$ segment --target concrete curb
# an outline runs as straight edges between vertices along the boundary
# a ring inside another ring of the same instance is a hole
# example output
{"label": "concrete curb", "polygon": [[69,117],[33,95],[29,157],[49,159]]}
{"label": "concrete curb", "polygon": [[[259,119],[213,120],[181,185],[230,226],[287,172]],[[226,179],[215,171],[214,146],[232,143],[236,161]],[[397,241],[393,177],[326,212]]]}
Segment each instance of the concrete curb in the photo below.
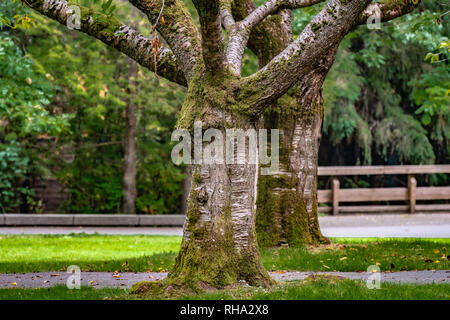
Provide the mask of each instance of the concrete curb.
{"label": "concrete curb", "polygon": [[73,224],[79,226],[137,226],[139,223],[139,217],[136,215],[111,215],[113,214],[103,215],[87,214],[85,215],[73,215],[73,220],[74,218]]}
{"label": "concrete curb", "polygon": [[73,216],[69,215],[59,214],[51,215],[17,214],[4,214],[4,225],[9,226],[31,226],[35,225],[50,226],[56,225],[61,226],[73,226]]}
{"label": "concrete curb", "polygon": [[[15,227],[27,226],[58,227],[154,227],[182,227],[186,219],[186,215],[177,215],[173,214],[163,215],[137,215],[115,214],[0,214],[0,226]],[[321,228],[354,228],[369,227],[374,228],[379,227],[388,228],[399,227],[412,228],[421,226],[432,227],[450,225],[450,214],[428,214],[414,214],[366,215],[346,215],[319,217],[320,224]]]}
{"label": "concrete curb", "polygon": [[183,226],[186,218],[184,215],[151,215],[147,216],[143,215],[96,214],[0,214],[0,226],[119,226],[123,227],[150,226],[171,226],[178,227]]}
{"label": "concrete curb", "polygon": [[186,215],[170,215],[148,216],[142,215],[140,216],[139,217],[139,226],[151,226],[155,225],[168,226],[174,226],[178,227],[183,226],[186,219]]}

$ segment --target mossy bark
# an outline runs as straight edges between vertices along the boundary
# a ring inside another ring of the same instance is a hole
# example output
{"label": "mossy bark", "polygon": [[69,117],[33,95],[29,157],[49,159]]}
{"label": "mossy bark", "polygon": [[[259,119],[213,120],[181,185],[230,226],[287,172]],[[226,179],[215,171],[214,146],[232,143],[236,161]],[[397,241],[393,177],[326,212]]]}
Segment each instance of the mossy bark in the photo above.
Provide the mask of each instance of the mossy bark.
{"label": "mossy bark", "polygon": [[174,266],[169,275],[169,280],[177,284],[184,285],[194,289],[203,288],[222,288],[245,280],[248,284],[268,286],[272,282],[261,263],[256,239],[254,205],[254,188],[256,169],[254,165],[195,165],[193,169],[192,184],[188,201],[187,220],[184,228],[182,245]]}
{"label": "mossy bark", "polygon": [[283,104],[278,108],[273,107],[265,116],[266,126],[273,128],[278,128],[283,132],[281,136],[280,165],[280,170],[275,176],[260,176],[258,185],[257,208],[257,219],[256,224],[259,246],[275,246],[283,244],[295,245],[324,243],[328,241],[321,233],[318,221],[317,185],[318,154],[323,108],[319,98],[307,109],[298,104],[298,100],[290,96],[285,97],[278,102]]}
{"label": "mossy bark", "polygon": [[256,226],[259,245],[267,247],[287,244],[295,246],[305,244],[318,244],[330,241],[321,234],[318,218],[317,179],[318,157],[323,117],[322,87],[326,75],[334,60],[337,48],[334,48],[327,56],[292,89],[264,114],[264,124],[265,128],[276,128],[281,130],[280,170],[278,174],[273,176],[260,176],[258,185]]}
{"label": "mossy bark", "polygon": [[[244,164],[227,163],[225,151],[223,157],[223,164],[213,163],[198,163],[191,165],[192,181],[187,206],[187,219],[184,227],[183,238],[180,251],[166,281],[175,286],[184,286],[194,290],[213,288],[223,288],[244,281],[252,285],[271,286],[272,280],[262,266],[258,249],[255,226],[255,204],[257,177],[257,164],[251,163],[247,157]],[[198,85],[190,86],[196,89],[189,90],[179,121],[179,127],[192,129],[192,122],[202,121],[202,131],[212,128],[219,130],[224,138],[220,143],[226,151],[226,128],[247,130],[255,128],[255,123],[233,112],[234,108],[227,97],[227,84],[207,86],[204,78]],[[208,145],[213,142],[203,142],[203,151]],[[250,152],[247,144],[246,153]]]}

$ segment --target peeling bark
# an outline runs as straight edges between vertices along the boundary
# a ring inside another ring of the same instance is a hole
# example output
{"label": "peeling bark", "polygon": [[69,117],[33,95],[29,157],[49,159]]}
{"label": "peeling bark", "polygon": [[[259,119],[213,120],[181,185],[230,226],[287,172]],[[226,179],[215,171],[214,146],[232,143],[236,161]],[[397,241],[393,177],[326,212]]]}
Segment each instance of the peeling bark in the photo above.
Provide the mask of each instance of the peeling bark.
{"label": "peeling bark", "polygon": [[[248,163],[248,157],[245,164],[226,164],[226,154],[222,157],[224,164],[197,164],[192,166],[192,181],[187,208],[187,218],[184,228],[182,244],[174,267],[169,274],[169,282],[180,285],[187,285],[192,288],[221,288],[243,281],[253,285],[269,286],[272,282],[268,274],[262,266],[258,249],[255,228],[255,205],[257,174],[257,165]],[[226,101],[218,99],[219,105],[216,105],[195,94],[187,98],[184,107],[190,109],[194,105],[203,110],[197,114],[202,115],[208,113],[207,117],[201,116],[195,120],[203,121],[203,130],[210,128],[221,128],[222,136],[226,136],[225,128],[239,128],[245,131],[256,126],[249,121],[241,118],[232,117],[227,111]],[[202,92],[209,91],[213,95],[218,89],[213,87],[208,89],[202,88]],[[226,148],[226,140],[221,143]],[[208,143],[204,142],[202,146],[206,147]],[[215,119],[212,123],[207,119]]]}
{"label": "peeling bark", "polygon": [[187,215],[187,207],[188,199],[191,187],[191,182],[192,176],[190,168],[190,166],[186,166],[184,173],[186,177],[183,181],[182,187],[181,208],[180,213],[183,215]]}

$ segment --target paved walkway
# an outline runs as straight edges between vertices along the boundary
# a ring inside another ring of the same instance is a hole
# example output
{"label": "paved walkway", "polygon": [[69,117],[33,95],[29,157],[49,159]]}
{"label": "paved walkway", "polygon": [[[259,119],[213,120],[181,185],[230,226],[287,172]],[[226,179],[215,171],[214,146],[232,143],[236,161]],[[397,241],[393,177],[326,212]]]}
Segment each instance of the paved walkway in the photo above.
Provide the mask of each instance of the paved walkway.
{"label": "paved walkway", "polygon": [[[122,288],[129,288],[135,283],[141,281],[153,281],[160,280],[166,277],[168,273],[120,273],[98,272],[82,272],[80,276],[80,281],[81,285],[90,286],[97,288],[113,287]],[[21,288],[45,288],[57,285],[65,285],[70,274],[63,272],[42,272],[38,273],[14,274],[0,274],[0,288],[10,288],[14,287]],[[450,270],[439,270],[437,271],[409,271],[403,272],[381,273],[381,282],[426,284],[433,283],[450,283]],[[269,272],[274,279],[282,281],[295,280],[301,280],[313,274],[330,274],[350,279],[366,281],[373,273],[341,272]]]}
{"label": "paved walkway", "polygon": [[[329,216],[319,218],[321,229],[325,236],[332,237],[404,237],[427,238],[450,238],[450,213],[448,214],[394,214],[362,215],[351,215]],[[160,228],[144,227],[0,227],[0,234],[68,234],[73,233],[126,234],[169,235],[182,235],[182,228],[158,227]]]}

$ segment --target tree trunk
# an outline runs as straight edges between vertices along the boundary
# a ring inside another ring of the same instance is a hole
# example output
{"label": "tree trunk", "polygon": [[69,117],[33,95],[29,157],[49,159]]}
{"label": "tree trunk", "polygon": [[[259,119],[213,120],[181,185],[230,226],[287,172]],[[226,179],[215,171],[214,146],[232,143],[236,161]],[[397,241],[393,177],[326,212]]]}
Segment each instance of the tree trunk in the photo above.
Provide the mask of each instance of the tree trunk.
{"label": "tree trunk", "polygon": [[123,212],[127,214],[135,214],[136,210],[135,205],[137,193],[136,188],[136,177],[137,171],[136,164],[137,160],[136,147],[136,133],[137,121],[136,116],[137,108],[133,100],[136,88],[135,87],[135,79],[137,75],[137,66],[135,62],[130,60],[130,64],[128,76],[129,78],[129,88],[128,92],[129,96],[127,104],[126,115],[126,128],[124,146],[125,151],[124,153],[123,176]]}
{"label": "tree trunk", "polygon": [[[255,202],[257,178],[257,164],[252,164],[247,156],[243,164],[230,163],[226,161],[226,152],[220,156],[224,164],[215,164],[199,163],[191,165],[192,180],[187,207],[187,219],[184,227],[183,238],[180,251],[173,267],[169,274],[169,282],[175,285],[186,285],[192,289],[221,288],[244,281],[252,285],[268,286],[273,282],[261,264],[257,243],[255,227]],[[196,114],[201,115],[194,120],[201,120],[203,124],[203,132],[210,128],[218,129],[224,138],[222,141],[214,139],[225,150],[227,144],[225,128],[235,128],[244,130],[255,129],[254,125],[247,120],[225,111],[226,101],[218,108],[211,105],[211,101],[205,101],[204,96],[215,96],[218,88],[206,89],[202,88],[201,95],[189,93],[182,110],[181,121],[183,123],[183,114],[191,115]],[[201,112],[195,112],[191,106],[201,106]],[[214,142],[203,142],[203,150]],[[237,157],[237,145],[235,144],[233,159]],[[247,144],[245,152],[249,152]],[[180,126],[184,128],[191,126]]]}
{"label": "tree trunk", "polygon": [[180,213],[184,215],[188,214],[187,213],[187,208],[188,198],[191,186],[191,180],[192,176],[191,174],[190,167],[186,166],[185,170],[184,168],[185,179],[183,180],[182,187],[181,207]]}
{"label": "tree trunk", "polygon": [[256,224],[259,246],[266,246],[313,244],[329,242],[329,240],[321,234],[318,218],[317,185],[318,156],[323,118],[322,87],[326,75],[334,60],[337,48],[335,48],[315,69],[302,78],[295,88],[279,100],[277,106],[273,107],[265,114],[265,127],[277,128],[281,130],[280,172],[272,176],[261,176],[259,180],[257,203],[257,219]]}

